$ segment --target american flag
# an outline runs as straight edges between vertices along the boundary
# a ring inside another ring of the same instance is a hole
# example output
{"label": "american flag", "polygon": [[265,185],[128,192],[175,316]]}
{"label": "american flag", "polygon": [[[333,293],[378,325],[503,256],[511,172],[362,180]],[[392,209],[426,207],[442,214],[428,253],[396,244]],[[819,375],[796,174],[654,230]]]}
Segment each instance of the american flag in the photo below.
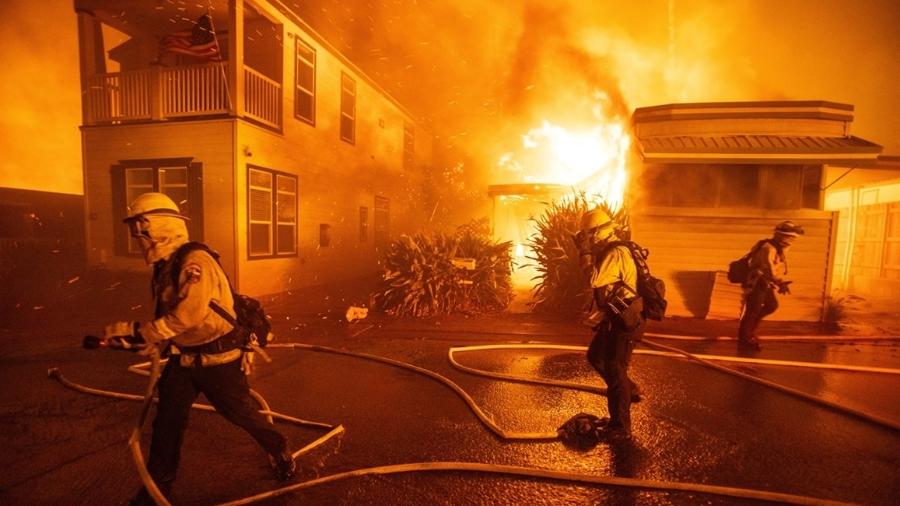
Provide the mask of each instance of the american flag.
{"label": "american flag", "polygon": [[173,33],[163,38],[160,42],[160,57],[168,53],[182,54],[212,61],[221,61],[221,56],[219,46],[212,24],[212,20],[210,14],[204,14],[199,17],[191,30],[185,30]]}

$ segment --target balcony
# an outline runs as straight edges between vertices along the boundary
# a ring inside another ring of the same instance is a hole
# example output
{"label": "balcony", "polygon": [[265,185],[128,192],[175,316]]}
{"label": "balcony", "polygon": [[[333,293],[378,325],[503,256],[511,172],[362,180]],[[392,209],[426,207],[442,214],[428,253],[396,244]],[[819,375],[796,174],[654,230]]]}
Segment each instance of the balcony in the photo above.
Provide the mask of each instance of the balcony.
{"label": "balcony", "polygon": [[[97,74],[90,77],[86,97],[86,125],[103,125],[150,121],[160,121],[180,118],[225,115],[231,110],[232,93],[227,87],[228,62],[215,62],[203,64],[175,67],[155,67],[133,71]],[[282,122],[282,85],[250,67],[243,66],[244,90],[243,116],[269,127],[280,130]]]}

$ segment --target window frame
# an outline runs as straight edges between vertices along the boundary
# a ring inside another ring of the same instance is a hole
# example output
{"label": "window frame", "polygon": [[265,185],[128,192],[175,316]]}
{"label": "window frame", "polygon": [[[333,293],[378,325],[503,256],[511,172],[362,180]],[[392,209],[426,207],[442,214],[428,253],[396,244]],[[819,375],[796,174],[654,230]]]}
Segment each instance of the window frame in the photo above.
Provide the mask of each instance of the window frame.
{"label": "window frame", "polygon": [[359,222],[358,237],[359,243],[368,243],[369,218],[368,220],[369,212],[369,207],[365,206],[359,206]]}
{"label": "window frame", "polygon": [[[247,236],[246,247],[248,261],[264,259],[297,257],[299,253],[299,227],[300,223],[299,214],[299,177],[294,174],[251,164],[247,164],[246,179],[246,224]],[[282,194],[294,196],[294,216],[292,240],[292,252],[280,252],[279,244],[279,227],[292,223],[279,221],[279,197]],[[251,190],[268,189],[270,199],[270,212],[268,221],[253,220],[251,209]],[[269,247],[267,253],[255,253],[251,250],[253,245],[252,224],[269,223],[268,242]],[[271,187],[265,188],[251,185],[251,176],[254,171],[271,175]],[[294,180],[294,193],[281,190],[278,185],[279,178]]]}
{"label": "window frame", "polygon": [[387,247],[390,243],[390,198],[382,195],[377,195],[374,197],[373,228],[373,238],[376,248],[382,248]]}
{"label": "window frame", "polygon": [[[294,98],[294,115],[296,119],[314,126],[316,125],[316,102],[317,62],[317,54],[316,49],[304,41],[298,35],[295,39]],[[312,90],[307,90],[301,86],[299,78],[301,65],[305,65],[311,68],[312,72]],[[299,110],[300,97],[302,95],[308,96],[311,104],[310,111],[311,117],[307,118],[302,115]],[[311,61],[301,56],[301,47],[306,49],[311,53],[312,57]]]}
{"label": "window frame", "polygon": [[[343,71],[341,72],[340,95],[340,110],[339,135],[342,140],[352,145],[355,145],[356,137],[356,127],[357,91],[356,80],[347,73]],[[345,137],[343,126],[345,117],[349,120],[351,126],[350,137]],[[345,103],[345,91],[347,91],[352,99],[352,103],[350,109],[350,113],[346,112]],[[353,86],[348,88],[346,84],[350,84]]]}
{"label": "window frame", "polygon": [[[163,192],[164,172],[168,169],[185,169],[185,183],[179,183],[168,186],[184,189],[188,206],[186,213],[183,203],[173,198],[180,209],[190,220],[186,222],[190,239],[194,241],[203,242],[204,238],[202,167],[202,163],[193,161],[193,157],[181,157],[177,158],[135,159],[119,160],[119,163],[112,165],[110,170],[111,182],[114,252],[115,256],[136,257],[143,256],[140,248],[136,246],[127,229],[122,223],[126,216],[127,207],[134,198],[145,192]],[[151,183],[147,185],[134,185],[143,190],[129,196],[128,171],[147,170],[151,171]]]}

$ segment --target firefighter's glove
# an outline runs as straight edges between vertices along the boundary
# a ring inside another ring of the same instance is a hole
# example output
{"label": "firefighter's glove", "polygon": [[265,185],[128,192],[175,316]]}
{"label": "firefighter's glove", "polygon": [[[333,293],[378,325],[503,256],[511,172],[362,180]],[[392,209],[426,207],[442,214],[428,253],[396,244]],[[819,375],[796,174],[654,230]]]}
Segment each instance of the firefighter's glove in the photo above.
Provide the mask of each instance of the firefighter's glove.
{"label": "firefighter's glove", "polygon": [[790,281],[783,281],[778,284],[778,293],[781,294],[790,294],[791,292],[789,286],[792,282]]}
{"label": "firefighter's glove", "polygon": [[243,353],[241,366],[241,370],[248,376],[252,374],[254,367],[254,358],[255,353],[251,351]]}
{"label": "firefighter's glove", "polygon": [[140,333],[139,329],[140,325],[139,322],[125,321],[119,321],[106,326],[103,333],[103,337],[109,344],[111,348],[123,349],[131,351],[138,351],[146,347],[146,342]]}

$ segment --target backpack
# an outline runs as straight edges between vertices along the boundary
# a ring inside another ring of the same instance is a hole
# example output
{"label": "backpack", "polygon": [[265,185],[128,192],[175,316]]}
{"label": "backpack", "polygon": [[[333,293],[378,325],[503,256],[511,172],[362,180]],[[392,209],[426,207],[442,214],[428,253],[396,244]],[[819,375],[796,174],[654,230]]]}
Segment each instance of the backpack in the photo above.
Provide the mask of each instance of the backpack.
{"label": "backpack", "polygon": [[666,290],[664,281],[651,275],[646,259],[649,255],[649,251],[632,241],[615,241],[608,244],[601,253],[600,258],[617,246],[626,246],[630,251],[636,267],[637,275],[637,293],[643,300],[642,316],[647,319],[660,320],[664,318],[667,305],[665,297]]}
{"label": "backpack", "polygon": [[739,283],[741,284],[747,281],[751,270],[750,265],[750,261],[753,255],[761,248],[763,244],[771,241],[768,239],[764,239],[757,242],[748,253],[738,259],[731,262],[728,269],[727,276],[728,281],[732,283]]}
{"label": "backpack", "polygon": [[[235,319],[226,310],[214,302],[210,301],[210,308],[236,328],[240,328],[246,330],[248,343],[255,341],[262,347],[266,346],[271,337],[271,325],[262,304],[255,298],[235,292],[231,286],[230,278],[228,281],[234,302]],[[196,250],[204,250],[219,264],[219,255],[205,244],[198,242],[188,242],[180,247],[174,254],[172,273],[176,286],[179,278],[182,264],[187,254]]]}

